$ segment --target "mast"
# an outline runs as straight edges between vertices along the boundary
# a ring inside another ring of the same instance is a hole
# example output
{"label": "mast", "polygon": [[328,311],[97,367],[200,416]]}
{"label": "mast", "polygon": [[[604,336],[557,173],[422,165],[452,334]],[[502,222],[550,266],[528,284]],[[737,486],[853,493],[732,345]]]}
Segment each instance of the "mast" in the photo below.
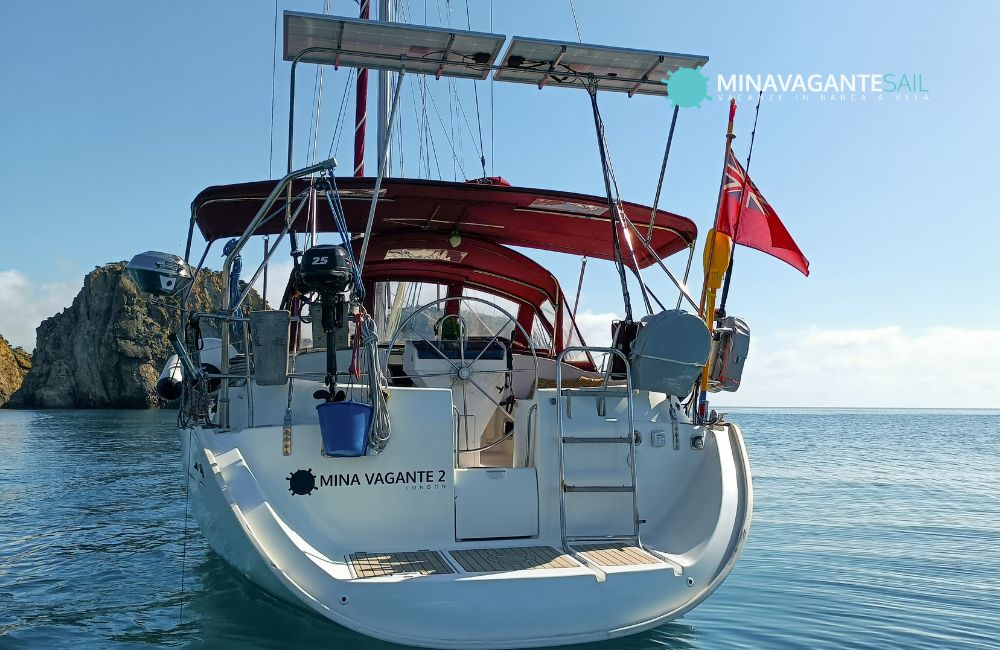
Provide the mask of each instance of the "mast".
{"label": "mast", "polygon": [[[378,73],[377,110],[377,152],[386,151],[385,164],[386,173],[391,169],[391,141],[387,142],[389,135],[389,116],[392,93],[391,82],[391,72],[381,69]],[[393,22],[392,0],[379,0],[378,20],[384,22]]]}
{"label": "mast", "polygon": [[[368,74],[368,69],[359,69],[357,73],[355,129],[354,152],[354,162],[353,175],[357,177],[364,176],[364,160],[367,110]],[[370,0],[361,0],[359,18],[366,20],[370,18]]]}

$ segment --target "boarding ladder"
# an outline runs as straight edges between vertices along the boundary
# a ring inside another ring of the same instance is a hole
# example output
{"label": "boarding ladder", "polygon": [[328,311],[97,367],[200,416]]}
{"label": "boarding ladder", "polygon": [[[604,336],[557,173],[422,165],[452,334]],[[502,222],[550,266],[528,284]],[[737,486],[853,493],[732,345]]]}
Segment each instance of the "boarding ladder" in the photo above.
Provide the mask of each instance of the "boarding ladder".
{"label": "boarding ladder", "polygon": [[[560,517],[562,546],[568,552],[572,552],[571,545],[575,543],[625,543],[642,548],[639,529],[640,525],[636,475],[635,435],[633,412],[633,395],[630,369],[627,357],[619,349],[577,346],[564,349],[558,356],[556,364],[556,402],[559,445],[560,499]],[[631,493],[633,530],[628,533],[601,535],[571,536],[567,534],[566,493]],[[627,445],[629,450],[628,462],[630,483],[625,485],[579,485],[566,483],[565,446],[576,444]],[[565,435],[564,428],[567,406],[565,398],[595,396],[599,415],[603,414],[607,398],[625,397],[627,404],[627,435],[612,437],[578,437]],[[601,353],[621,357],[625,370],[625,387],[608,385],[612,364],[609,356],[602,386],[598,388],[583,388],[562,390],[562,369],[565,355],[574,352]]]}

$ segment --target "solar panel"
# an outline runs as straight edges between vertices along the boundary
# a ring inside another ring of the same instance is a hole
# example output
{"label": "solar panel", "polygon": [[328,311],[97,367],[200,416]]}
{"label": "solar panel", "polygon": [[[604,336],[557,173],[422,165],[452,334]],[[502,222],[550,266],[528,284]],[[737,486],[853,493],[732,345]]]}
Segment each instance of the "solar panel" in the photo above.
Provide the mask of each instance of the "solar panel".
{"label": "solar panel", "polygon": [[538,85],[583,87],[591,80],[597,81],[599,90],[625,92],[629,94],[667,95],[667,87],[662,81],[671,72],[682,67],[699,67],[708,62],[708,57],[701,56],[572,43],[514,36],[502,60],[502,65],[494,75],[494,80]]}
{"label": "solar panel", "polygon": [[286,11],[284,15],[284,60],[293,60],[300,55],[303,62],[362,68],[397,70],[403,67],[406,71],[452,77],[483,79],[487,77],[505,39],[503,35],[347,18],[343,17]]}

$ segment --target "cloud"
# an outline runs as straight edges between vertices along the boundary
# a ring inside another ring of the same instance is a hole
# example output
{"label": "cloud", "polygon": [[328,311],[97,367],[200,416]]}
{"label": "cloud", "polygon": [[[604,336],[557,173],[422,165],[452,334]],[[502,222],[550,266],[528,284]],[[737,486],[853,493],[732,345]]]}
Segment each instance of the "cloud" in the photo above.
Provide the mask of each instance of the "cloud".
{"label": "cloud", "polygon": [[82,282],[74,282],[39,284],[34,282],[17,270],[0,271],[0,333],[14,345],[19,345],[31,351],[35,344],[35,330],[41,321],[57,313],[70,305],[82,286]]}
{"label": "cloud", "polygon": [[[292,261],[280,262],[271,261],[268,266],[268,283],[266,300],[271,307],[277,309],[280,304],[287,282],[293,267]],[[261,293],[263,289],[263,274],[262,274],[254,284],[254,288]],[[255,269],[256,271],[256,266],[250,270],[250,276]]]}
{"label": "cloud", "polygon": [[576,315],[576,322],[584,339],[589,346],[606,347],[610,345],[611,339],[611,321],[620,317],[612,312],[597,313],[590,310],[581,310]]}
{"label": "cloud", "polygon": [[[753,333],[741,389],[735,393],[720,393],[709,397],[713,403],[724,406],[761,406],[911,408],[1000,408],[1000,329],[981,329],[946,326],[916,328],[889,325],[875,328],[834,328],[804,327],[767,333]],[[610,322],[619,315],[586,310],[577,314],[577,322],[588,345],[605,346],[610,345]]]}
{"label": "cloud", "polygon": [[979,329],[942,326],[914,329],[895,325],[868,329],[828,329],[812,327],[753,336],[740,391],[734,394],[718,394],[713,399],[723,405],[769,406],[788,406],[950,408],[1000,407],[1000,329]]}

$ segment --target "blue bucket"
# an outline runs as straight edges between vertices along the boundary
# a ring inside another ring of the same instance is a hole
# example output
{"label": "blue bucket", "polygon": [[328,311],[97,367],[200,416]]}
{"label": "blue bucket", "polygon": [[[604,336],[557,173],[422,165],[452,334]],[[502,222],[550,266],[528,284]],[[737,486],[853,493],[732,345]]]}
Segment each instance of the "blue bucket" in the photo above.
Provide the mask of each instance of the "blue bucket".
{"label": "blue bucket", "polygon": [[366,455],[369,429],[372,420],[373,410],[370,405],[352,401],[342,401],[338,402],[327,402],[317,405],[317,410],[324,453],[329,456],[338,457],[357,457]]}

